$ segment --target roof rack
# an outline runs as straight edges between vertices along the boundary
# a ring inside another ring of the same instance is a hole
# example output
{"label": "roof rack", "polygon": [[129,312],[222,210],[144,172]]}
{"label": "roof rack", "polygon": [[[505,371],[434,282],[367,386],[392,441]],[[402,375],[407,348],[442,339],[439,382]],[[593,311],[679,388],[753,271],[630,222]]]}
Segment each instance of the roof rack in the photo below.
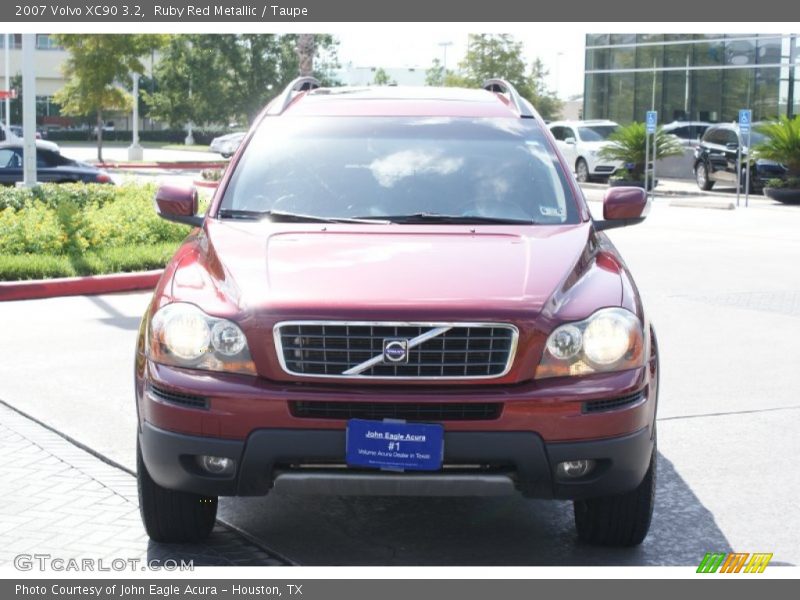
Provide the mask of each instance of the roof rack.
{"label": "roof rack", "polygon": [[505,80],[497,78],[494,78],[483,81],[482,88],[490,92],[506,94],[512,104],[516,108],[521,118],[533,118],[534,114],[529,103],[521,96],[512,84]]}
{"label": "roof rack", "polygon": [[321,87],[320,83],[316,78],[307,76],[297,78],[287,85],[281,94],[274,99],[266,113],[270,115],[281,115],[299,92],[312,90]]}

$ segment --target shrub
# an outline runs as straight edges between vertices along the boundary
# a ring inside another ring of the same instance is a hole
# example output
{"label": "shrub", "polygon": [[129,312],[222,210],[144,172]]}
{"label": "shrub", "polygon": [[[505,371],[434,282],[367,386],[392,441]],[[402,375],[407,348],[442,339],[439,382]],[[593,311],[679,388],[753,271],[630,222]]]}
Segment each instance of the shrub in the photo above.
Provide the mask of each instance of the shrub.
{"label": "shrub", "polygon": [[756,129],[765,136],[765,141],[754,148],[756,156],[784,164],[787,169],[787,178],[795,179],[800,178],[800,115],[792,119],[782,117],[776,122],[762,124]]}
{"label": "shrub", "polygon": [[[183,144],[187,133],[184,129],[165,129],[163,130],[139,130],[139,141],[179,144]],[[55,130],[48,133],[48,140],[57,142],[61,141],[86,142],[96,143],[96,139],[93,128],[83,130]],[[193,129],[193,136],[197,145],[208,145],[213,138],[230,133],[230,130],[216,129]],[[129,143],[132,139],[132,131],[128,130],[103,131],[103,138],[104,142],[124,141]]]}
{"label": "shrub", "polygon": [[150,199],[154,193],[155,187],[151,185],[143,186],[128,184],[121,186],[75,183],[68,184],[46,184],[30,188],[0,187],[0,210],[7,208],[17,209],[37,203],[41,203],[50,208],[55,208],[64,202],[71,201],[79,208],[92,204],[103,205],[116,200],[120,197],[130,195],[149,195]]}
{"label": "shrub", "polygon": [[9,208],[0,211],[0,254],[21,254],[25,253],[58,254],[62,252],[67,241],[67,237],[62,229],[55,211],[39,203],[16,210]]}
{"label": "shrub", "polygon": [[142,185],[129,183],[121,186],[108,186],[92,184],[45,184],[32,189],[14,188],[0,190],[0,280],[26,279],[143,270],[163,267],[189,230],[186,226],[166,221],[157,216],[152,201],[156,188],[154,184]]}
{"label": "shrub", "polygon": [[108,205],[101,206],[93,205],[86,208],[86,227],[77,233],[87,239],[91,248],[114,247],[132,244],[153,244],[161,242],[173,242],[177,245],[188,233],[187,227],[160,219],[153,208],[152,195],[129,194]]}
{"label": "shrub", "polygon": [[[599,150],[599,156],[604,159],[624,162],[633,180],[644,180],[645,158],[648,134],[644,123],[635,122],[620,128],[610,135],[608,139],[611,143]],[[654,135],[655,143],[655,148],[650,147],[651,161],[671,156],[677,156],[683,154],[683,148],[676,137],[666,133],[659,127]]]}

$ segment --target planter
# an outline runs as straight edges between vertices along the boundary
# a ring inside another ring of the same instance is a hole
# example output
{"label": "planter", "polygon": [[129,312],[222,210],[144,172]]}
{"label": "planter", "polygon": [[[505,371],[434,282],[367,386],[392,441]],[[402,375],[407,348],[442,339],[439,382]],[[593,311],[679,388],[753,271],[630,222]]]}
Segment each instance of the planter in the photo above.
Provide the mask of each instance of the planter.
{"label": "planter", "polygon": [[[645,188],[644,180],[637,180],[615,179],[611,178],[613,179],[609,179],[609,187],[634,187]],[[652,181],[648,181],[648,189],[652,191]],[[658,180],[656,180],[655,184],[658,185]]]}
{"label": "planter", "polygon": [[764,195],[774,200],[784,203],[791,204],[800,203],[800,188],[785,188],[765,187],[763,190]]}

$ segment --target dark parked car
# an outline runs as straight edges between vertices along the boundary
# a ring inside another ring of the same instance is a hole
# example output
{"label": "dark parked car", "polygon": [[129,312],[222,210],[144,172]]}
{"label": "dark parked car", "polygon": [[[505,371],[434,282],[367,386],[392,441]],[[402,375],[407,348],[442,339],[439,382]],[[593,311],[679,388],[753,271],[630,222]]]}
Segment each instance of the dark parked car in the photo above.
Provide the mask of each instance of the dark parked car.
{"label": "dark parked car", "polygon": [[649,206],[643,189],[616,187],[605,192],[603,220],[593,221],[584,197],[544,122],[507,81],[488,80],[482,89],[376,87],[323,89],[313,78],[299,78],[266,107],[241,145],[204,216],[197,216],[198,195],[192,187],[161,186],[154,200],[161,217],[195,227],[167,266],[141,323],[134,368],[138,421],[138,477],[142,518],[150,538],[169,542],[203,539],[213,527],[219,496],[263,495],[267,492],[436,496],[522,495],[573,501],[578,536],[589,543],[630,546],[640,543],[648,532],[655,493],[658,351],[654,332],[628,268],[603,230],[641,222]]}
{"label": "dark parked car", "polygon": [[[62,183],[74,182],[97,183],[113,183],[112,179],[108,173],[89,164],[70,159],[43,146],[41,142],[37,142],[37,180],[41,182]],[[11,185],[23,181],[23,146],[17,143],[5,143],[0,145],[0,184]]]}
{"label": "dark parked car", "polygon": [[693,147],[699,142],[705,132],[711,125],[711,123],[700,121],[674,121],[664,125],[662,129],[666,133],[676,136],[684,146]]}
{"label": "dark parked car", "polygon": [[[737,164],[739,148],[741,143],[737,124],[715,124],[707,129],[694,153],[694,172],[698,187],[706,191],[712,189],[717,182],[735,187],[737,186]],[[760,192],[769,179],[785,177],[786,168],[776,162],[762,159],[751,160],[750,175],[750,192]],[[745,183],[746,158],[750,149],[742,144],[741,170],[741,185],[743,190]],[[751,130],[750,145],[755,146],[763,141],[763,136],[755,130]]]}

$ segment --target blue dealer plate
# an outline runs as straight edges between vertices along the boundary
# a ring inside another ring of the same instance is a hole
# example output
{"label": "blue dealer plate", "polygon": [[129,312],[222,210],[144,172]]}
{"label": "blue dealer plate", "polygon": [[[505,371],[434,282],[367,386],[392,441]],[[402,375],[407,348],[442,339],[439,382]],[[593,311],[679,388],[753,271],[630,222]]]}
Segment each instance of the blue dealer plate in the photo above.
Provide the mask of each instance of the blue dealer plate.
{"label": "blue dealer plate", "polygon": [[441,469],[444,446],[444,433],[443,426],[434,424],[404,423],[355,419],[348,420],[346,432],[346,460],[348,465],[355,466],[389,469],[433,471]]}

